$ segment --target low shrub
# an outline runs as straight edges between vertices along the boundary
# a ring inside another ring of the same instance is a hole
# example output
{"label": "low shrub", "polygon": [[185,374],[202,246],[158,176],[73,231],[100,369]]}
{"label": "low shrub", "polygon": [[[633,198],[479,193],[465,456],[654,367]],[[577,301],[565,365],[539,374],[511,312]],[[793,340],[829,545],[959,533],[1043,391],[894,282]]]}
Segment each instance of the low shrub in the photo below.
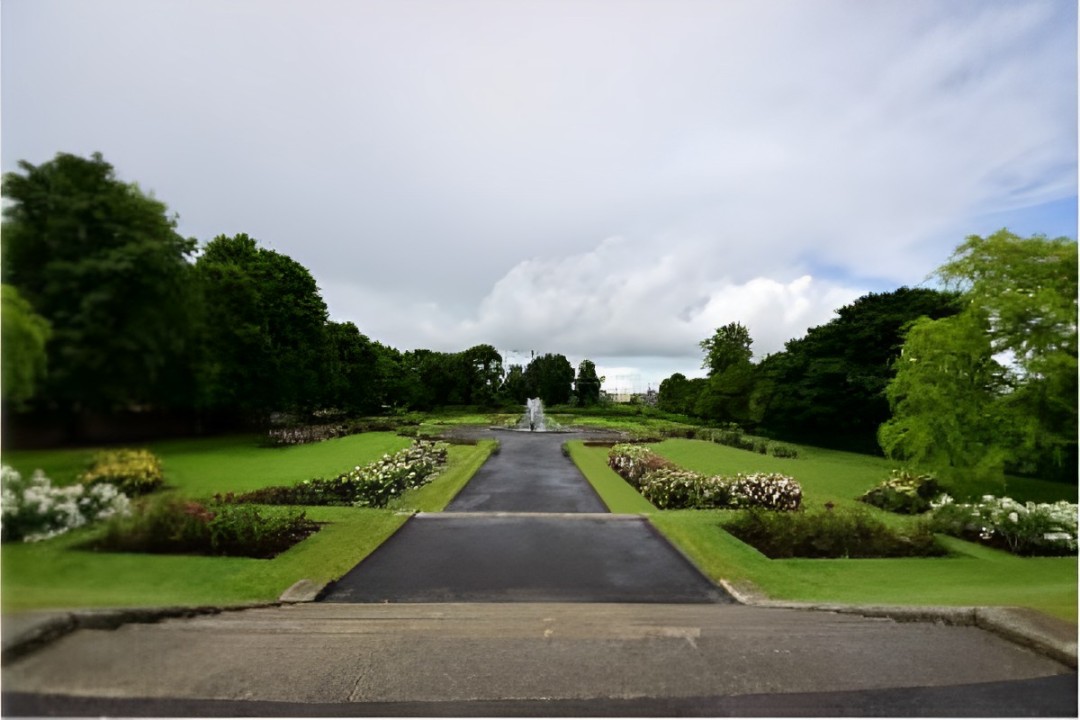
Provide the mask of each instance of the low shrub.
{"label": "low shrub", "polygon": [[159,489],[164,483],[164,475],[161,460],[149,451],[144,449],[121,449],[98,452],[94,455],[87,470],[79,476],[79,482],[85,485],[93,485],[104,483],[116,486],[121,492],[130,497],[146,494]]}
{"label": "low shrub", "polygon": [[318,524],[308,519],[303,511],[293,509],[288,511],[259,508],[252,505],[205,504],[171,496],[140,503],[133,514],[110,521],[101,537],[92,543],[92,548],[112,551],[175,554],[196,554],[272,558],[318,530]]}
{"label": "low shrub", "polygon": [[53,487],[51,481],[39,469],[28,479],[9,466],[1,466],[0,473],[0,540],[33,542],[50,538],[82,526],[129,512],[129,499],[113,485],[103,482],[90,486],[76,484],[64,487]]}
{"label": "low shrub", "polygon": [[931,509],[931,503],[942,494],[942,489],[935,477],[929,474],[918,475],[908,470],[893,469],[889,478],[865,493],[858,500],[890,512],[905,514],[921,514]]}
{"label": "low shrub", "polygon": [[932,532],[925,523],[919,523],[907,531],[891,528],[862,509],[830,509],[814,512],[779,513],[755,509],[741,514],[724,524],[723,528],[741,541],[754,547],[771,559],[790,558],[882,558],[944,555],[945,551],[936,541]]}
{"label": "low shrub", "polygon": [[956,503],[946,494],[935,504],[930,526],[936,531],[984,544],[1021,555],[1068,555],[1077,553],[1077,504],[1064,501],[1053,503],[1020,503],[1008,497],[984,496],[979,503]]}
{"label": "low shrub", "polygon": [[771,442],[768,447],[768,452],[773,456],[779,458],[798,458],[798,451],[795,447],[781,443]]}
{"label": "low shrub", "polygon": [[351,505],[363,507],[383,507],[393,498],[408,490],[430,482],[446,462],[448,445],[443,442],[416,440],[412,446],[362,467],[357,465],[353,470],[331,479],[316,478],[304,481],[293,486],[274,486],[223,499],[232,502],[283,505]]}

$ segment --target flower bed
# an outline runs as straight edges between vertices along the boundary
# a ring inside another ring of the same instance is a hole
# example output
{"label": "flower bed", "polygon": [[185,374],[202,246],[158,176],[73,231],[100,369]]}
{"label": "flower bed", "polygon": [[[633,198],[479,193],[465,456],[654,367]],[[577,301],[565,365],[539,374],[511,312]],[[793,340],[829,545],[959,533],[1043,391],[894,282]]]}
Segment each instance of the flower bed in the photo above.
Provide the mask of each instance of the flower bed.
{"label": "flower bed", "polygon": [[448,443],[417,440],[412,446],[393,455],[385,455],[379,460],[331,479],[317,478],[307,480],[293,486],[280,486],[265,488],[234,497],[226,496],[223,500],[244,503],[303,505],[352,505],[360,507],[383,507],[393,498],[399,496],[408,489],[419,487],[431,481],[446,463]]}
{"label": "flower bed", "polygon": [[608,465],[632,486],[636,489],[640,489],[643,480],[646,475],[659,469],[675,469],[675,465],[669,461],[655,454],[645,445],[624,443],[614,445],[608,455]]}
{"label": "flower bed", "polygon": [[865,493],[858,500],[890,512],[905,514],[921,514],[931,509],[933,501],[942,494],[942,489],[934,476],[927,474],[917,475],[907,470],[893,470],[889,478]]}
{"label": "flower bed", "polygon": [[1051,504],[1020,503],[1010,498],[997,498],[988,494],[977,503],[956,503],[946,495],[935,503],[931,524],[935,531],[981,543],[1021,555],[1068,555],[1077,553],[1077,504],[1063,501]]}
{"label": "flower bed", "polygon": [[268,431],[267,442],[270,446],[288,446],[318,442],[333,438],[346,436],[352,434],[349,428],[343,423],[299,426],[283,428],[274,428]]}
{"label": "flower bed", "polygon": [[53,487],[50,480],[39,469],[27,480],[8,465],[0,468],[0,485],[2,492],[0,523],[0,538],[4,541],[23,541],[32,542],[47,539],[93,522],[129,513],[129,502],[127,496],[119,492],[113,484],[101,483],[88,487],[79,483],[65,487]]}
{"label": "flower bed", "polygon": [[660,509],[761,508],[786,511],[797,510],[801,503],[802,493],[801,486],[792,478],[777,473],[738,474],[733,477],[709,476],[680,468],[641,445],[622,444],[613,446],[609,454],[609,466],[613,469],[655,506]]}
{"label": "flower bed", "polygon": [[752,510],[725,523],[724,529],[740,540],[754,547],[771,559],[788,558],[875,558],[941,556],[946,551],[938,544],[928,526],[921,522],[905,531],[891,528],[861,509],[828,509],[820,512],[778,513]]}
{"label": "flower bed", "polygon": [[222,555],[261,558],[271,558],[318,530],[318,524],[308,519],[302,510],[266,510],[249,505],[205,504],[174,497],[166,497],[139,504],[134,513],[109,522],[102,537],[90,544],[92,548],[111,551],[180,554]]}
{"label": "flower bed", "polygon": [[164,475],[161,460],[148,450],[119,449],[99,452],[94,456],[88,469],[78,477],[83,485],[94,485],[105,483],[116,486],[119,491],[131,497],[152,492],[160,488],[164,483]]}

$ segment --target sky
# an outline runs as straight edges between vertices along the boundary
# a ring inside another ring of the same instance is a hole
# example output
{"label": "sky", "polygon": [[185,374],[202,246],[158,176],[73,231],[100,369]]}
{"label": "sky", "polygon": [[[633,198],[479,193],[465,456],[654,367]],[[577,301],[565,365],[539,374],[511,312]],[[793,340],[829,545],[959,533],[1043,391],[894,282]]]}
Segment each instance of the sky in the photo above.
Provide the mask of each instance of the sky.
{"label": "sky", "polygon": [[1066,0],[3,0],[0,4],[0,164],[5,172],[50,160],[57,152],[102,153],[120,177],[152,193],[179,216],[178,231],[201,242],[242,232],[310,269],[334,320],[354,322],[369,338],[397,348],[457,351],[485,342],[518,361],[546,351],[595,362],[608,390],[642,392],[675,372],[702,377],[700,342],[722,325],[739,321],[750,329],[756,359],[776,351],[863,294],[922,284],[966,237],[1007,228],[1021,235],[1077,236],[1077,4]]}

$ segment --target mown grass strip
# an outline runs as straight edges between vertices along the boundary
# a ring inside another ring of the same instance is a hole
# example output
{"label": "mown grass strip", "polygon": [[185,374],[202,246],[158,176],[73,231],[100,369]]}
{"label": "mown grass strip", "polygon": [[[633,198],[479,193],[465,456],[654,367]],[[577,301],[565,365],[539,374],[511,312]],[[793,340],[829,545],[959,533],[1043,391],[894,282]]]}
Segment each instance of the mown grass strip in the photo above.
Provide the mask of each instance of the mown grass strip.
{"label": "mown grass strip", "polygon": [[657,509],[628,484],[607,465],[608,447],[587,448],[582,441],[569,441],[567,446],[571,458],[589,481],[611,513],[655,513]]}

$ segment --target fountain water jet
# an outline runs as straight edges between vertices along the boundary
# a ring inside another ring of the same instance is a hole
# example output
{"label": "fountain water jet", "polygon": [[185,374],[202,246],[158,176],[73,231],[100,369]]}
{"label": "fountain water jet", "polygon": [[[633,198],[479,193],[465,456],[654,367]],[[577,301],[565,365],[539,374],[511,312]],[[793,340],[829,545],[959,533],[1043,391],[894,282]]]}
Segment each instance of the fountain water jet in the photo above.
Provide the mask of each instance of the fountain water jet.
{"label": "fountain water jet", "polygon": [[527,424],[530,431],[546,431],[542,402],[540,398],[529,398],[527,401],[525,414],[522,420],[522,425]]}

